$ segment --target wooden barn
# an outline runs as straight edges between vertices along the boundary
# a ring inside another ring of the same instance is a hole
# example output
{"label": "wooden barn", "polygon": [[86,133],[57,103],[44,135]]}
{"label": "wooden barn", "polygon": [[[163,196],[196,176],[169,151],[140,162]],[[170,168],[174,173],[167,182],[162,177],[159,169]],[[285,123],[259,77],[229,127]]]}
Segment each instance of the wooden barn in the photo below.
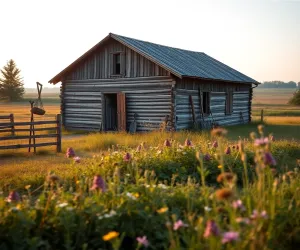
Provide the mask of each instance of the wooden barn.
{"label": "wooden barn", "polygon": [[252,90],[259,83],[247,76],[220,62],[204,53],[191,51],[159,45],[110,33],[109,35],[63,70],[48,82],[55,84],[61,81],[61,112],[65,129],[71,129],[97,131],[131,130],[142,131],[156,130],[162,126],[176,130],[187,129],[195,127],[204,128],[208,127],[215,123],[219,125],[230,125],[248,123],[251,119],[251,112]]}

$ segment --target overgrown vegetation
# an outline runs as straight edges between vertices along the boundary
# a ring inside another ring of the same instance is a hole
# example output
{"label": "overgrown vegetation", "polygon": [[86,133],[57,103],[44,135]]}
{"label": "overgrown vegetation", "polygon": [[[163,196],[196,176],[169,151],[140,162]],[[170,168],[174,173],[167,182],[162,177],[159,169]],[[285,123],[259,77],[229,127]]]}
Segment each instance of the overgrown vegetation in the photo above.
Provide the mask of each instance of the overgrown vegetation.
{"label": "overgrown vegetation", "polygon": [[[20,175],[16,171],[14,190],[10,184],[1,178],[2,193],[0,199],[0,249],[169,249],[295,249],[300,243],[300,196],[299,189],[300,183],[299,164],[296,160],[299,155],[299,142],[275,141],[274,137],[265,135],[261,126],[259,132],[251,135],[252,139],[234,143],[225,139],[226,131],[222,129],[214,130],[211,136],[194,136],[192,141],[184,138],[184,133],[168,134],[169,139],[165,140],[166,134],[153,136],[151,140],[145,136],[138,138],[122,135],[123,143],[118,144],[113,136],[99,147],[99,152],[92,157],[83,155],[90,150],[83,145],[79,154],[75,143],[74,152],[69,149],[67,155],[73,157],[76,152],[81,158],[65,158],[66,170],[58,169],[44,177],[29,180],[19,179]],[[95,148],[96,141],[90,145]]]}

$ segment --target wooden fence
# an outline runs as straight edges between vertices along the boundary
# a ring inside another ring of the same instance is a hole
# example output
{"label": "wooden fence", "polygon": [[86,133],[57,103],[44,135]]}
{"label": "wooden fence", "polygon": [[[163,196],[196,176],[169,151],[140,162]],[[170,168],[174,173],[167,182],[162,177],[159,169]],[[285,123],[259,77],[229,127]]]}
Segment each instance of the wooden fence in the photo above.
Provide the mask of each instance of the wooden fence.
{"label": "wooden fence", "polygon": [[[61,137],[62,127],[61,116],[60,114],[56,115],[56,119],[52,120],[39,121],[29,122],[15,122],[13,114],[6,116],[0,116],[0,142],[4,141],[9,142],[8,145],[0,145],[0,150],[7,149],[11,149],[28,148],[30,153],[30,148],[34,148],[35,153],[37,147],[51,146],[56,145],[56,152],[61,152]],[[36,139],[46,139],[51,138],[56,140],[49,142],[44,142],[36,143]],[[35,127],[34,131],[44,133],[42,132],[47,132],[46,134],[42,134],[30,133],[30,128],[32,125]],[[18,144],[13,142],[17,140],[29,140]],[[1,122],[5,119],[9,119],[9,122]],[[39,127],[42,125],[46,125],[51,127]]]}

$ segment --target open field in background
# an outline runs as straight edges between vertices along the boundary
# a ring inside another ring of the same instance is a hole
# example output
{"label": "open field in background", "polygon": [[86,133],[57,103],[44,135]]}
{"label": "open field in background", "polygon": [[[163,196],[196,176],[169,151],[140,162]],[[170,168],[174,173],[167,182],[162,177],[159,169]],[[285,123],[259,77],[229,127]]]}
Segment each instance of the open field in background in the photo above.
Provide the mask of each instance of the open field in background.
{"label": "open field in background", "polygon": [[267,89],[269,88],[254,88],[253,104],[258,104],[271,105],[276,104],[274,105],[283,104],[287,104],[289,100],[292,96],[296,89],[289,88],[283,89],[285,88],[280,89],[274,88]]}

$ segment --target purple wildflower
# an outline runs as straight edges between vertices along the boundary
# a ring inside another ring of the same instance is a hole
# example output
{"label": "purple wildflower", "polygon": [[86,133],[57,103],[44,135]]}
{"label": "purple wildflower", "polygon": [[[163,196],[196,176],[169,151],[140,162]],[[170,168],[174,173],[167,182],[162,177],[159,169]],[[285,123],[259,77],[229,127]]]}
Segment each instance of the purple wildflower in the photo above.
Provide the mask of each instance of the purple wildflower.
{"label": "purple wildflower", "polygon": [[181,220],[179,220],[175,222],[173,228],[175,231],[181,228],[182,227],[187,227],[188,225],[182,222],[184,221]]}
{"label": "purple wildflower", "polygon": [[17,202],[21,200],[20,196],[17,191],[11,191],[6,199],[7,202]]}
{"label": "purple wildflower", "polygon": [[272,166],[276,165],[276,161],[270,152],[266,152],[264,155],[264,164]]}
{"label": "purple wildflower", "polygon": [[185,142],[184,146],[185,145],[187,147],[191,147],[192,146],[192,142],[188,139],[186,139]]}
{"label": "purple wildflower", "polygon": [[229,146],[228,146],[225,151],[225,154],[229,155],[230,153],[231,155],[231,150]]}
{"label": "purple wildflower", "polygon": [[237,201],[233,201],[232,204],[233,208],[237,209],[241,209],[239,210],[243,211],[245,210],[245,208],[241,200],[235,200]]}
{"label": "purple wildflower", "polygon": [[269,143],[269,139],[266,137],[267,138],[263,138],[255,139],[254,144],[256,146],[264,146]]}
{"label": "purple wildflower", "polygon": [[145,246],[143,247],[148,247],[149,246],[149,242],[147,238],[147,236],[142,236],[144,237],[137,237],[136,239],[140,245]]}
{"label": "purple wildflower", "polygon": [[239,234],[238,232],[230,231],[228,232],[226,232],[223,234],[222,243],[225,244],[229,242],[237,241],[239,238]]}
{"label": "purple wildflower", "polygon": [[211,236],[211,235],[215,236],[219,236],[220,235],[220,231],[217,225],[214,220],[208,220],[206,224],[205,232],[204,233],[204,237],[207,238]]}
{"label": "purple wildflower", "polygon": [[95,177],[94,175],[93,184],[91,188],[91,190],[102,190],[100,191],[104,192],[106,191],[106,187],[105,182],[101,176],[100,175],[96,175]]}
{"label": "purple wildflower", "polygon": [[75,157],[75,153],[72,147],[68,147],[70,148],[67,148],[66,155],[67,158],[70,158]]}
{"label": "purple wildflower", "polygon": [[127,162],[131,160],[131,157],[130,152],[129,154],[128,152],[124,155],[123,160]]}
{"label": "purple wildflower", "polygon": [[218,146],[218,142],[216,141],[214,141],[212,145],[213,148],[217,148]]}
{"label": "purple wildflower", "polygon": [[206,161],[210,161],[211,159],[210,153],[209,155],[208,153],[204,155],[204,160]]}
{"label": "purple wildflower", "polygon": [[171,147],[171,144],[169,140],[167,138],[164,142],[164,146],[167,147]]}

